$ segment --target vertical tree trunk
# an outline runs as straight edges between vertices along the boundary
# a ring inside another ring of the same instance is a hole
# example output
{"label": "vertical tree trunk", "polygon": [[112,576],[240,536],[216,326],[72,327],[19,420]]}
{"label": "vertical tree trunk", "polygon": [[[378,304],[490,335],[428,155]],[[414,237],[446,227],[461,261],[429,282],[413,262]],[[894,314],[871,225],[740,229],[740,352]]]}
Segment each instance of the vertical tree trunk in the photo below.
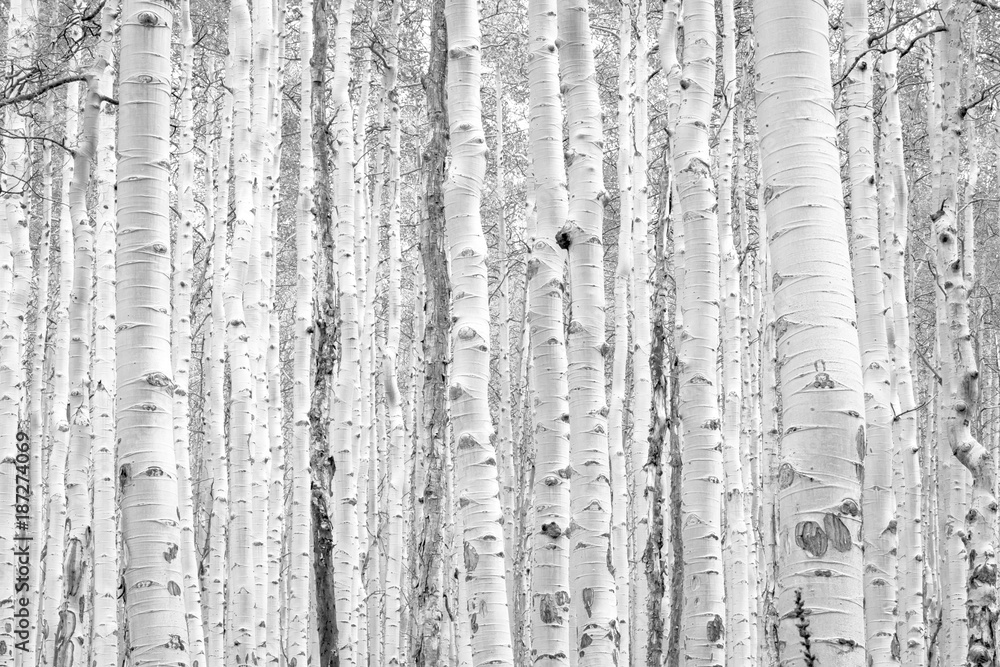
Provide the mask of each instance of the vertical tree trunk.
{"label": "vertical tree trunk", "polygon": [[[628,467],[626,463],[625,436],[625,418],[627,398],[626,378],[630,354],[629,341],[629,288],[632,277],[633,258],[632,247],[632,165],[634,152],[633,137],[632,75],[631,66],[633,57],[632,38],[633,27],[631,2],[623,2],[618,34],[619,47],[618,94],[618,157],[617,172],[619,195],[619,227],[617,249],[617,263],[614,280],[614,344],[608,426],[612,500],[611,515],[612,563],[616,586],[617,624],[622,640],[619,650],[619,660],[626,665],[630,665],[630,598],[629,511],[630,501]],[[641,548],[636,540],[635,549]]]}
{"label": "vertical tree trunk", "polygon": [[256,660],[256,635],[257,613],[255,593],[253,537],[253,447],[254,384],[251,361],[250,337],[257,334],[247,330],[245,297],[253,238],[253,174],[251,170],[251,89],[249,80],[251,56],[250,11],[245,1],[238,0],[231,5],[230,24],[230,66],[228,86],[234,94],[234,124],[233,147],[235,217],[224,301],[227,346],[231,377],[230,418],[228,434],[230,477],[230,518],[228,526],[229,546],[227,656],[228,667],[250,664]]}
{"label": "vertical tree trunk", "polygon": [[313,0],[302,0],[299,39],[299,55],[301,64],[301,113],[299,119],[299,176],[295,231],[296,253],[296,277],[293,366],[292,417],[293,425],[291,445],[287,451],[291,500],[287,532],[289,547],[287,659],[289,665],[305,665],[309,654],[309,596],[312,589],[310,578],[311,497],[309,468],[311,436],[311,363],[313,324],[314,256],[314,236],[316,231],[313,204],[314,166],[312,112],[312,70],[304,65],[312,60]]}
{"label": "vertical tree trunk", "polygon": [[397,50],[402,0],[393,0],[390,17],[390,36],[388,46],[387,65],[383,81],[386,97],[389,103],[388,136],[388,237],[388,293],[386,346],[383,360],[384,382],[388,420],[388,461],[386,565],[384,586],[386,591],[383,657],[383,664],[396,667],[403,663],[400,649],[403,603],[400,586],[403,569],[403,499],[405,434],[398,368],[400,339],[402,260],[400,220],[401,197],[400,189],[400,113],[398,92],[396,84],[398,65]]}
{"label": "vertical tree trunk", "polygon": [[[61,597],[64,592],[64,553],[66,541],[65,522],[68,514],[67,467],[67,457],[70,449],[71,427],[69,422],[71,307],[73,255],[72,224],[68,202],[74,167],[71,158],[64,162],[58,237],[58,300],[55,304],[55,326],[53,346],[52,397],[49,407],[49,428],[53,437],[48,457],[47,476],[49,481],[48,526],[53,527],[48,537],[46,548],[42,617],[44,650],[41,660],[43,665],[54,665],[57,649],[57,630],[59,626]],[[79,126],[79,84],[75,82],[66,86],[66,137],[76,137]],[[169,345],[167,351],[167,366],[169,366]]]}
{"label": "vertical tree trunk", "polygon": [[736,28],[733,1],[725,0],[722,5],[723,103],[718,155],[718,209],[719,249],[721,258],[723,359],[723,456],[726,485],[725,489],[726,547],[724,555],[726,582],[726,660],[727,664],[750,664],[756,648],[751,638],[751,623],[750,534],[748,528],[744,466],[740,442],[741,407],[743,387],[740,328],[740,277],[738,260],[734,241],[733,190],[736,101],[740,91],[737,77]]}
{"label": "vertical tree trunk", "polygon": [[605,331],[602,224],[605,195],[602,174],[602,128],[589,15],[588,0],[560,0],[558,7],[562,79],[569,133],[567,169],[570,198],[567,221],[556,238],[569,255],[572,313],[568,329],[568,384],[573,389],[569,403],[572,480],[571,487],[571,510],[575,526],[571,532],[570,567],[573,574],[571,602],[577,625],[573,651],[579,653],[578,667],[605,665],[615,659],[619,644],[614,576],[607,556],[610,550],[611,497],[607,433],[607,408],[604,384]]}
{"label": "vertical tree trunk", "polygon": [[[0,189],[4,194],[0,201],[0,235],[8,236],[10,257],[0,257],[5,267],[2,280],[9,291],[0,311],[0,583],[0,665],[12,665],[25,647],[21,617],[14,614],[37,612],[37,607],[23,605],[22,600],[32,594],[32,589],[25,590],[20,583],[22,567],[41,557],[23,537],[28,535],[20,520],[29,510],[23,506],[24,492],[33,474],[42,474],[38,468],[32,473],[27,453],[31,446],[31,436],[25,442],[20,435],[27,427],[23,406],[26,376],[22,352],[26,342],[26,317],[30,291],[32,259],[27,218],[29,188],[27,182],[30,154],[25,120],[20,109],[12,105],[6,109],[5,137],[0,165],[3,174],[0,178]],[[34,3],[15,0],[8,5],[6,45],[11,69],[15,71],[27,65],[32,53],[34,26]],[[41,439],[36,439],[35,446],[41,446]]]}
{"label": "vertical tree trunk", "polygon": [[210,512],[209,555],[207,580],[204,584],[206,604],[206,659],[208,667],[224,667],[228,648],[225,642],[226,606],[225,583],[228,577],[228,561],[227,556],[229,513],[229,471],[225,433],[226,410],[225,381],[226,353],[226,324],[224,300],[224,288],[227,264],[226,257],[228,223],[230,163],[234,100],[231,91],[223,89],[218,145],[218,170],[214,180],[214,216],[212,236],[212,262],[211,329],[210,356],[212,360],[208,380],[209,402],[211,406],[208,434],[210,467],[213,473],[212,490],[212,506]]}
{"label": "vertical tree trunk", "polygon": [[359,540],[356,511],[358,502],[358,445],[354,414],[360,384],[360,322],[355,255],[354,156],[353,108],[348,94],[351,70],[350,51],[354,0],[341,0],[334,35],[334,75],[331,82],[332,136],[334,172],[333,189],[336,221],[335,260],[338,281],[339,325],[339,362],[332,399],[330,445],[336,471],[332,488],[322,490],[330,495],[333,513],[334,537],[333,565],[337,610],[338,646],[341,666],[352,667],[356,662],[358,624],[354,617],[359,580]]}
{"label": "vertical tree trunk", "polygon": [[188,664],[187,630],[181,585],[180,533],[177,521],[178,498],[175,455],[172,441],[170,352],[168,332],[170,324],[170,253],[168,192],[170,43],[172,16],[168,7],[148,0],[127,0],[123,3],[119,76],[117,306],[116,430],[118,441],[116,464],[120,495],[125,607],[128,624],[128,645],[132,657],[154,664]]}
{"label": "vertical tree trunk", "polygon": [[533,416],[536,426],[533,497],[532,578],[531,645],[538,667],[566,667],[571,652],[568,619],[570,603],[569,570],[570,487],[567,366],[563,313],[565,259],[554,241],[566,218],[568,204],[562,143],[562,115],[559,102],[559,63],[556,46],[557,29],[556,0],[530,0],[528,9],[531,52],[528,66],[529,118],[529,150],[537,205],[536,231],[530,238],[526,276],[528,292],[527,318],[530,334],[531,382],[535,389]]}
{"label": "vertical tree trunk", "polygon": [[678,350],[679,365],[680,414],[684,443],[682,450],[683,489],[681,493],[685,576],[682,650],[691,664],[708,665],[724,663],[726,638],[733,628],[725,628],[724,584],[722,567],[721,526],[723,465],[720,415],[717,402],[716,357],[719,346],[719,237],[714,186],[711,174],[708,131],[715,74],[716,31],[713,4],[704,0],[692,0],[684,4],[684,61],[681,100],[672,159],[676,175],[685,246],[683,290],[679,297],[679,308],[683,314],[683,332]]}
{"label": "vertical tree trunk", "polygon": [[762,172],[762,201],[766,212],[772,271],[767,278],[774,291],[775,326],[783,434],[777,477],[777,583],[778,645],[783,665],[833,664],[860,667],[865,663],[861,547],[859,543],[862,458],[864,450],[863,391],[854,306],[835,133],[829,65],[828,10],[824,4],[761,0],[755,4],[757,103]]}
{"label": "vertical tree trunk", "polygon": [[[887,186],[892,184],[892,217],[886,217],[883,237],[889,242],[885,243],[883,260],[885,280],[892,301],[891,320],[886,325],[890,334],[894,392],[899,399],[893,422],[893,431],[903,468],[904,491],[902,520],[898,522],[901,559],[898,563],[898,639],[901,649],[901,663],[908,666],[923,667],[927,662],[926,629],[924,615],[924,548],[922,510],[923,495],[914,380],[911,365],[909,309],[904,276],[909,217],[909,194],[904,159],[897,70],[898,54],[888,47],[881,62],[886,100],[883,106],[887,131],[881,142],[885,158],[882,168]],[[892,25],[894,14],[887,9],[886,23]]]}
{"label": "vertical tree trunk", "polygon": [[[655,520],[650,508],[655,490],[651,475],[649,452],[652,396],[650,295],[650,278],[648,236],[648,136],[649,126],[647,93],[649,73],[648,60],[647,21],[648,8],[646,0],[637,0],[635,14],[636,45],[633,101],[634,109],[634,151],[633,222],[632,227],[634,266],[633,274],[632,309],[634,325],[633,358],[632,368],[634,399],[629,457],[631,464],[631,492],[634,528],[633,537],[634,568],[630,575],[632,586],[632,634],[636,639],[633,649],[635,664],[648,665],[649,619],[656,616],[652,608],[659,606],[659,601],[651,598],[648,581],[653,553],[649,541],[651,521]],[[619,616],[628,616],[624,610],[619,609]]]}
{"label": "vertical tree trunk", "polygon": [[[115,196],[115,106],[105,105],[98,117],[97,142],[97,202],[96,211],[94,320],[92,396],[91,405],[93,480],[93,621],[91,629],[92,664],[118,665],[118,574],[119,560],[116,524],[115,463],[115,426],[114,403],[116,392],[115,363],[116,313],[115,306],[116,276],[115,255],[116,233]],[[99,77],[98,93],[107,96],[112,94],[114,80],[112,65],[115,23],[119,8],[117,0],[104,4],[101,20],[101,41],[107,61]]]}
{"label": "vertical tree trunk", "polygon": [[448,393],[454,441],[458,504],[460,508],[464,565],[466,574],[473,663],[477,667],[488,665],[513,665],[503,551],[504,539],[497,469],[497,453],[491,440],[492,427],[488,399],[490,322],[486,240],[482,230],[480,211],[486,166],[486,150],[480,93],[481,71],[481,41],[478,4],[472,0],[446,0],[445,13],[448,40],[447,101],[452,162],[443,189],[449,265],[453,276],[451,343],[454,356],[448,379]]}
{"label": "vertical tree trunk", "polygon": [[431,44],[428,71],[424,78],[430,139],[422,154],[422,187],[424,199],[419,239],[424,278],[422,347],[423,369],[421,408],[417,427],[421,470],[414,483],[415,589],[411,594],[414,607],[414,628],[411,643],[412,662],[417,667],[435,667],[448,658],[442,653],[441,636],[444,631],[443,576],[443,555],[444,470],[448,425],[446,398],[446,386],[451,297],[446,268],[443,196],[447,147],[448,116],[445,106],[445,74],[448,50],[445,17],[445,0],[435,0],[431,8],[430,33]]}
{"label": "vertical tree trunk", "polygon": [[181,35],[181,72],[182,84],[179,117],[177,196],[180,215],[175,235],[173,283],[173,305],[172,338],[174,391],[173,408],[173,430],[177,472],[181,542],[182,585],[187,622],[191,663],[204,664],[206,660],[201,610],[201,592],[194,532],[194,512],[191,481],[189,439],[189,374],[191,351],[191,298],[194,263],[193,231],[194,221],[199,215],[194,196],[195,157],[193,119],[193,96],[194,50],[190,0],[182,0],[180,9]]}
{"label": "vertical tree trunk", "polygon": [[868,54],[868,8],[865,0],[847,0],[844,11],[845,47],[848,62],[858,62],[847,76],[845,93],[851,205],[852,255],[857,302],[864,385],[866,429],[866,450],[862,453],[865,471],[862,496],[864,551],[864,574],[866,645],[870,667],[898,664],[899,646],[896,636],[896,523],[892,473],[892,416],[890,402],[891,370],[884,314],[884,287],[877,231],[878,197],[875,174],[872,67]]}
{"label": "vertical tree trunk", "polygon": [[[50,386],[45,380],[49,364],[45,354],[49,328],[49,281],[52,204],[52,165],[51,146],[46,143],[42,148],[40,169],[41,175],[41,197],[36,275],[36,291],[33,313],[34,323],[31,356],[31,375],[28,398],[29,423],[28,432],[33,444],[30,455],[31,479],[29,507],[31,516],[29,526],[30,534],[42,534],[45,526],[48,482],[43,455],[50,441],[47,414]],[[38,548],[29,550],[39,556],[32,559],[28,575],[30,619],[28,629],[27,648],[23,656],[24,664],[30,666],[38,665],[38,654],[43,642],[39,640],[39,626],[42,595],[42,576],[44,565]],[[116,543],[117,527],[114,514],[109,524],[100,524],[111,531],[111,545]],[[52,97],[48,94],[43,109],[44,116],[51,118]],[[117,567],[113,575],[112,588],[117,589]],[[108,141],[115,142],[114,131],[112,126]],[[95,535],[95,549],[104,541]],[[112,270],[114,265],[114,248],[112,244],[111,251]],[[112,408],[108,407],[109,419],[113,419]],[[113,392],[104,398],[113,401]],[[114,373],[113,364],[108,372]],[[115,214],[108,212],[112,220]],[[111,464],[113,472],[113,449]],[[113,154],[107,159],[114,160]]]}
{"label": "vertical tree trunk", "polygon": [[[972,499],[968,512],[964,514],[968,559],[966,577],[968,636],[967,659],[970,664],[989,663],[995,659],[996,649],[994,634],[999,612],[996,597],[996,530],[995,465],[989,450],[976,440],[971,430],[971,422],[978,409],[978,369],[969,326],[969,303],[965,264],[959,247],[958,224],[958,186],[960,137],[965,111],[960,102],[961,31],[972,9],[960,3],[945,2],[942,7],[947,29],[942,45],[943,81],[941,209],[931,214],[936,243],[937,265],[944,292],[946,319],[941,330],[945,335],[940,342],[941,359],[948,358],[947,373],[942,373],[945,407],[944,437],[957,461],[970,472],[972,479]],[[967,248],[975,239],[966,238]]]}

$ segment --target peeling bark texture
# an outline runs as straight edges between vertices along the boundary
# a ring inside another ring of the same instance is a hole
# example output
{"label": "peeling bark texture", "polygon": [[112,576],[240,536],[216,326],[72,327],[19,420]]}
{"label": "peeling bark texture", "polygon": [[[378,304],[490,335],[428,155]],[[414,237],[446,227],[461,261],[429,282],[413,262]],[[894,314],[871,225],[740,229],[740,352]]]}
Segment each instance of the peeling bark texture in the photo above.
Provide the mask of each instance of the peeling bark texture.
{"label": "peeling bark texture", "polygon": [[422,187],[424,198],[419,234],[420,251],[424,275],[424,328],[422,332],[423,376],[422,413],[417,424],[421,478],[414,487],[415,581],[410,597],[414,608],[414,628],[411,646],[412,663],[417,667],[435,667],[449,658],[442,653],[441,636],[445,631],[444,584],[443,556],[444,552],[443,513],[445,509],[445,457],[448,440],[447,389],[448,332],[451,326],[449,307],[451,295],[446,268],[444,193],[448,118],[445,100],[447,49],[447,30],[445,20],[445,0],[435,0],[432,6],[430,64],[424,83],[431,137],[422,154]]}

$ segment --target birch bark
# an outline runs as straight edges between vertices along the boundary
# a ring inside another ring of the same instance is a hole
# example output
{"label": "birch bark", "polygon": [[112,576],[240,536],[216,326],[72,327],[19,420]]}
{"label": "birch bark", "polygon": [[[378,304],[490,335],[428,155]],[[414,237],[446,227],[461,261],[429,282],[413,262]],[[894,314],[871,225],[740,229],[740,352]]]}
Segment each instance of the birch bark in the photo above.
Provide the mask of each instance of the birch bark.
{"label": "birch bark", "polygon": [[777,580],[778,648],[784,665],[834,664],[859,667],[865,664],[861,545],[854,539],[860,529],[861,461],[864,452],[863,391],[854,306],[835,133],[829,65],[828,8],[820,3],[761,0],[755,4],[757,103],[762,172],[762,201],[766,212],[772,268],[767,280],[773,287],[775,331],[779,369],[781,448],[777,477]]}
{"label": "birch bark", "polygon": [[528,285],[527,316],[531,354],[531,382],[535,388],[533,406],[535,427],[534,531],[532,535],[532,576],[531,647],[539,667],[567,666],[571,650],[568,617],[570,603],[569,566],[570,487],[567,364],[563,311],[565,260],[554,239],[566,220],[568,201],[562,146],[562,115],[559,100],[559,58],[556,46],[557,27],[556,0],[530,0],[528,8],[530,51],[528,66],[529,106],[529,154],[535,186],[536,230],[531,239],[526,278]]}
{"label": "birch bark", "polygon": [[571,514],[574,525],[570,535],[571,607],[577,625],[572,649],[579,667],[603,666],[615,659],[620,640],[614,576],[607,555],[610,550],[611,492],[607,432],[607,406],[604,385],[605,328],[602,226],[605,195],[602,173],[602,126],[591,34],[588,0],[559,0],[558,9],[560,62],[569,136],[567,170],[570,197],[566,223],[557,235],[557,243],[569,253],[572,313],[567,335],[570,433],[572,478],[570,493]]}
{"label": "birch bark", "polygon": [[445,11],[448,44],[447,103],[452,161],[442,190],[449,264],[452,277],[452,315],[451,340],[453,359],[449,375],[448,393],[456,455],[457,492],[463,536],[463,554],[467,585],[473,664],[477,667],[488,665],[513,665],[503,551],[504,537],[497,471],[497,454],[490,437],[492,429],[488,400],[490,323],[486,240],[482,230],[480,211],[487,152],[482,122],[481,84],[481,41],[478,4],[472,0],[446,0]]}
{"label": "birch bark", "polygon": [[177,519],[178,498],[175,455],[172,440],[170,343],[170,255],[168,187],[170,43],[172,12],[168,5],[152,0],[127,0],[123,3],[119,76],[118,175],[118,233],[116,302],[118,329],[116,340],[116,430],[118,441],[116,465],[120,496],[125,600],[130,652],[135,663],[188,665],[187,632],[181,586],[180,535]]}

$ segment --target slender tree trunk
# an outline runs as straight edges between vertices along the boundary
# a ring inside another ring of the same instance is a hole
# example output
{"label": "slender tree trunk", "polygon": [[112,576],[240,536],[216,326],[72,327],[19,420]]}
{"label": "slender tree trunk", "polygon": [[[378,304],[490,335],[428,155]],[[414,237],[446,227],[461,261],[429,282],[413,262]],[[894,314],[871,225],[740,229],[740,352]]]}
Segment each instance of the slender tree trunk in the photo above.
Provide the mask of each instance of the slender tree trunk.
{"label": "slender tree trunk", "polygon": [[451,343],[454,356],[448,379],[448,394],[456,455],[457,492],[463,536],[462,543],[467,585],[473,664],[477,666],[513,664],[503,550],[504,541],[497,469],[497,453],[491,440],[492,427],[488,400],[490,323],[486,240],[482,230],[480,211],[486,166],[486,149],[480,98],[481,64],[481,41],[478,5],[471,0],[447,0],[445,8],[448,41],[447,98],[452,163],[443,187],[449,266],[453,275]]}
{"label": "slender tree trunk", "polygon": [[775,337],[779,361],[781,448],[777,477],[777,583],[778,645],[782,663],[790,666],[824,664],[860,667],[865,663],[861,545],[859,541],[862,459],[864,451],[863,391],[853,295],[835,133],[829,65],[828,10],[825,4],[759,0],[755,5],[757,104],[762,170],[762,201],[766,212],[772,269],[767,278],[774,291]]}
{"label": "slender tree trunk", "polygon": [[[58,300],[55,304],[55,326],[53,346],[52,397],[49,407],[49,429],[52,434],[51,448],[48,454],[47,472],[49,488],[48,509],[48,525],[51,529],[46,546],[42,618],[44,645],[41,661],[43,665],[54,665],[57,648],[56,643],[61,597],[64,593],[64,553],[66,541],[65,524],[68,512],[66,479],[72,427],[69,422],[71,307],[73,255],[72,224],[68,202],[74,167],[71,159],[66,160],[63,172],[58,240]],[[66,96],[66,137],[76,137],[79,125],[79,84],[75,82],[67,85]],[[169,363],[169,346],[166,357]]]}
{"label": "slender tree trunk", "polygon": [[570,490],[567,365],[563,314],[565,260],[554,239],[566,220],[568,203],[562,145],[562,116],[559,100],[559,63],[556,46],[557,29],[556,0],[530,0],[528,9],[531,52],[528,68],[529,106],[529,156],[531,161],[537,210],[536,230],[530,241],[526,275],[528,294],[527,315],[531,352],[531,382],[534,387],[533,417],[536,424],[533,498],[534,514],[531,555],[532,561],[531,645],[538,667],[567,666],[570,652],[569,617],[569,560]]}
{"label": "slender tree trunk", "polygon": [[567,171],[570,197],[567,221],[556,237],[559,245],[569,253],[572,313],[568,329],[568,384],[573,389],[569,403],[572,480],[571,487],[571,514],[576,525],[571,532],[570,566],[573,576],[571,602],[577,625],[573,645],[579,656],[578,667],[605,665],[614,659],[620,642],[614,577],[608,557],[610,550],[611,495],[607,435],[607,407],[604,386],[605,327],[602,230],[604,193],[601,144],[602,128],[589,15],[588,0],[559,0],[558,25],[562,39],[560,64],[569,132]]}
{"label": "slender tree trunk", "polygon": [[892,428],[890,362],[884,315],[884,285],[878,239],[878,196],[875,174],[872,67],[868,54],[868,8],[865,0],[847,0],[844,11],[845,51],[849,62],[859,61],[848,75],[845,93],[851,205],[852,255],[857,302],[864,385],[866,429],[866,450],[862,453],[865,471],[862,500],[863,515],[866,645],[870,667],[898,664],[899,646],[896,636],[896,522],[892,472]]}
{"label": "slender tree trunk", "polygon": [[354,155],[353,109],[348,95],[350,76],[350,48],[354,0],[341,0],[334,37],[334,75],[331,82],[332,134],[334,173],[333,189],[336,220],[335,260],[338,282],[340,356],[332,399],[330,445],[336,471],[333,488],[322,490],[330,494],[335,535],[333,561],[337,611],[338,645],[341,666],[350,667],[356,663],[358,627],[355,611],[359,580],[359,540],[356,509],[358,502],[359,453],[354,415],[360,384],[360,319],[355,258]]}
{"label": "slender tree trunk", "polygon": [[212,262],[211,329],[210,356],[212,360],[208,380],[209,402],[211,407],[208,433],[210,468],[213,472],[210,518],[208,574],[204,583],[206,606],[206,659],[208,667],[224,667],[228,648],[225,643],[226,605],[225,585],[229,572],[227,554],[229,514],[229,471],[225,433],[226,409],[225,405],[226,329],[224,294],[229,203],[229,190],[231,143],[233,127],[233,94],[228,90],[223,90],[218,147],[218,168],[214,185],[212,245]]}
{"label": "slender tree trunk", "polygon": [[[118,575],[119,561],[116,525],[115,458],[116,445],[114,403],[116,393],[115,356],[116,321],[115,294],[116,267],[115,262],[116,229],[115,200],[115,106],[105,104],[98,118],[96,183],[97,191],[95,253],[96,261],[95,270],[93,364],[91,411],[93,475],[93,619],[90,642],[92,655],[91,662],[100,665],[118,665]],[[120,7],[116,0],[104,4],[101,20],[101,42],[107,62],[99,77],[98,94],[111,96],[114,81],[111,62],[116,18]]]}
{"label": "slender tree trunk", "polygon": [[[978,369],[969,326],[969,304],[965,262],[959,247],[958,224],[958,185],[960,137],[964,113],[960,103],[961,30],[969,15],[970,8],[960,3],[945,2],[942,7],[947,28],[942,44],[943,82],[941,209],[931,214],[936,241],[937,265],[944,293],[946,320],[941,331],[946,334],[940,342],[942,359],[949,358],[948,373],[942,373],[946,404],[943,435],[957,461],[968,470],[972,478],[972,499],[968,512],[964,513],[968,562],[966,577],[968,636],[967,659],[970,664],[990,663],[995,659],[996,649],[994,633],[998,617],[996,594],[996,531],[995,464],[988,449],[976,440],[971,431],[971,422],[978,409]],[[966,238],[967,252],[974,239]]]}
{"label": "slender tree trunk", "polygon": [[230,418],[228,436],[230,483],[228,562],[229,566],[228,587],[227,666],[236,667],[256,662],[256,628],[258,612],[255,595],[253,535],[253,440],[254,384],[251,361],[250,337],[257,333],[248,331],[245,303],[253,240],[253,174],[251,170],[251,89],[249,81],[251,57],[250,12],[245,1],[238,0],[231,5],[230,26],[230,48],[231,60],[228,84],[234,95],[234,124],[233,147],[235,217],[224,301],[227,346],[231,376]]}
{"label": "slender tree trunk", "polygon": [[[295,233],[296,245],[296,280],[293,367],[292,418],[293,422],[292,441],[287,453],[291,498],[288,527],[289,561],[287,653],[288,665],[305,665],[309,654],[309,613],[310,577],[311,497],[309,468],[311,436],[311,364],[313,321],[314,261],[314,236],[316,232],[313,204],[314,167],[312,113],[312,93],[313,75],[311,69],[303,66],[301,73],[301,96],[299,126],[299,175]],[[300,62],[309,63],[312,56],[312,0],[303,0],[301,8],[299,52]]]}
{"label": "slender tree trunk", "polygon": [[708,131],[715,74],[715,16],[712,4],[706,0],[692,0],[684,4],[684,62],[681,101],[672,158],[676,175],[685,246],[683,290],[678,298],[684,327],[678,352],[680,368],[680,413],[684,442],[682,452],[683,488],[681,493],[685,576],[682,650],[689,664],[708,665],[723,663],[727,636],[734,629],[725,627],[725,614],[721,538],[723,462],[715,359],[719,348],[719,233],[710,160]]}
{"label": "slender tree trunk", "polygon": [[172,16],[166,6],[146,0],[127,0],[123,3],[119,76],[118,175],[118,233],[116,301],[118,332],[116,339],[117,373],[116,431],[118,442],[116,465],[120,496],[125,608],[128,625],[128,644],[131,654],[153,664],[188,664],[188,635],[181,587],[180,532],[177,520],[178,497],[175,454],[172,441],[170,348],[167,333],[170,325],[170,253],[168,192],[170,43]]}
{"label": "slender tree trunk", "polygon": [[723,29],[723,104],[718,156],[718,222],[721,258],[723,359],[723,456],[726,485],[725,506],[727,547],[724,554],[726,582],[726,623],[727,629],[726,664],[751,664],[756,647],[751,638],[752,619],[751,615],[750,532],[748,528],[744,466],[748,463],[742,458],[740,430],[743,381],[741,365],[740,296],[740,272],[734,240],[733,191],[736,101],[739,94],[734,9],[732,0],[725,0],[722,7]]}
{"label": "slender tree trunk", "polygon": [[195,158],[193,120],[193,100],[194,50],[190,0],[182,0],[180,9],[182,58],[181,67],[182,85],[179,118],[177,197],[180,214],[176,231],[174,252],[172,341],[174,377],[173,426],[178,486],[184,602],[186,613],[191,663],[205,664],[206,659],[204,629],[202,622],[201,592],[194,532],[194,511],[191,481],[189,439],[189,375],[191,351],[191,298],[194,263],[193,231],[194,221],[199,215],[194,196]]}
{"label": "slender tree trunk", "polygon": [[[898,54],[888,47],[881,62],[886,100],[883,106],[887,131],[882,140],[885,160],[882,166],[886,184],[892,188],[892,216],[885,219],[883,263],[885,280],[892,304],[891,321],[886,324],[890,334],[894,392],[898,397],[898,408],[893,423],[893,435],[900,453],[904,483],[903,514],[899,523],[900,560],[898,564],[898,597],[897,636],[901,649],[901,663],[908,666],[923,667],[927,660],[926,631],[924,616],[924,549],[922,507],[923,494],[914,380],[911,365],[909,309],[904,276],[909,217],[909,194],[905,169],[897,71]],[[894,15],[887,10],[887,24],[892,25]]]}
{"label": "slender tree trunk", "polygon": [[444,469],[448,427],[446,387],[451,294],[446,269],[443,191],[446,163],[448,118],[445,106],[445,74],[448,50],[445,17],[445,0],[436,0],[431,8],[430,31],[431,45],[428,71],[424,78],[430,139],[422,154],[422,186],[424,201],[419,238],[424,277],[422,349],[423,365],[422,395],[418,431],[420,473],[413,483],[416,586],[410,597],[414,602],[414,628],[411,643],[412,662],[417,667],[437,667],[448,655],[442,651],[441,637],[444,632],[443,513],[446,509]]}
{"label": "slender tree trunk", "polygon": [[[21,613],[32,614],[36,608],[25,606],[22,601],[32,590],[22,588],[22,568],[30,568],[32,560],[40,558],[32,551],[22,519],[29,509],[23,505],[32,475],[28,454],[32,438],[24,439],[27,423],[23,408],[26,376],[22,352],[26,344],[26,317],[30,292],[32,260],[27,217],[30,149],[26,139],[27,127],[21,110],[12,105],[8,107],[4,127],[3,155],[0,159],[0,189],[4,194],[0,201],[0,234],[9,245],[0,261],[5,264],[0,309],[0,583],[0,665],[12,665],[25,648]],[[30,0],[15,0],[8,5],[6,47],[11,69],[26,67],[33,51],[34,5]]]}
{"label": "slender tree trunk", "polygon": [[388,417],[388,459],[386,468],[388,472],[387,503],[385,590],[385,623],[383,629],[383,664],[396,667],[403,663],[400,649],[403,603],[400,586],[403,569],[403,499],[405,434],[398,368],[400,339],[402,260],[400,220],[401,197],[400,178],[400,113],[398,92],[396,84],[398,65],[397,47],[402,0],[393,0],[390,17],[390,32],[386,69],[383,82],[389,107],[387,183],[389,187],[388,200],[388,260],[389,266],[386,346],[383,361],[386,410]]}
{"label": "slender tree trunk", "polygon": [[[633,220],[632,229],[634,265],[632,287],[632,308],[634,327],[633,362],[632,366],[634,401],[629,457],[631,464],[631,489],[634,529],[632,536],[635,569],[630,573],[633,603],[631,631],[637,642],[633,646],[634,662],[639,665],[648,665],[649,619],[655,616],[653,609],[660,601],[651,598],[648,581],[654,552],[649,545],[650,525],[655,519],[650,508],[655,490],[651,475],[649,452],[652,397],[650,293],[650,278],[648,236],[649,217],[648,206],[648,136],[649,126],[647,93],[649,73],[648,59],[647,22],[648,9],[646,0],[637,0],[635,22],[636,37],[633,103],[634,107],[634,151]],[[620,609],[619,616],[629,615]]]}
{"label": "slender tree trunk", "polygon": [[[633,199],[632,187],[633,137],[632,75],[631,66],[633,57],[632,38],[633,27],[631,2],[623,2],[619,27],[618,116],[618,152],[619,224],[616,268],[614,282],[614,346],[608,426],[612,500],[612,559],[616,586],[617,624],[622,639],[618,659],[625,665],[630,665],[630,600],[629,511],[630,501],[628,467],[626,463],[625,436],[625,418],[627,398],[626,379],[629,355],[629,287],[632,279],[633,255],[632,249]],[[637,540],[634,547],[640,548]]]}

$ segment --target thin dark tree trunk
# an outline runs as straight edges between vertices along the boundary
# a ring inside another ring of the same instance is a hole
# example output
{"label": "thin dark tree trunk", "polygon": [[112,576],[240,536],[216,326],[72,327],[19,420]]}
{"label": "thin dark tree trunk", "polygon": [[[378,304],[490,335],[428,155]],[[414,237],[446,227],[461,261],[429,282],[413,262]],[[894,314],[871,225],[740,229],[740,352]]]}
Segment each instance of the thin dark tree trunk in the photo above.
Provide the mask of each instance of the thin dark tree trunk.
{"label": "thin dark tree trunk", "polygon": [[310,460],[312,475],[312,536],[314,557],[313,564],[317,606],[317,624],[319,635],[319,667],[335,667],[339,666],[338,639],[332,551],[334,544],[331,515],[333,481],[336,467],[330,450],[329,410],[337,352],[337,286],[333,260],[335,232],[331,207],[330,184],[330,141],[327,114],[326,68],[328,52],[329,13],[326,0],[315,0],[313,17],[314,49],[310,64],[312,73],[312,109],[313,123],[313,147],[316,169],[314,195],[316,222],[319,235],[318,251],[315,258],[314,347],[314,385],[310,417],[312,437]]}
{"label": "thin dark tree trunk", "polygon": [[431,45],[428,71],[423,80],[431,138],[422,155],[424,207],[420,228],[420,249],[425,278],[425,329],[423,333],[423,351],[425,366],[418,460],[422,469],[418,477],[422,483],[415,488],[416,583],[412,599],[415,606],[415,630],[412,644],[413,664],[417,667],[436,667],[449,657],[441,655],[441,636],[444,632],[443,512],[451,510],[445,506],[444,472],[448,422],[446,402],[450,289],[446,266],[444,240],[445,222],[442,191],[445,178],[448,135],[445,96],[447,45],[443,0],[434,0],[431,10]]}

